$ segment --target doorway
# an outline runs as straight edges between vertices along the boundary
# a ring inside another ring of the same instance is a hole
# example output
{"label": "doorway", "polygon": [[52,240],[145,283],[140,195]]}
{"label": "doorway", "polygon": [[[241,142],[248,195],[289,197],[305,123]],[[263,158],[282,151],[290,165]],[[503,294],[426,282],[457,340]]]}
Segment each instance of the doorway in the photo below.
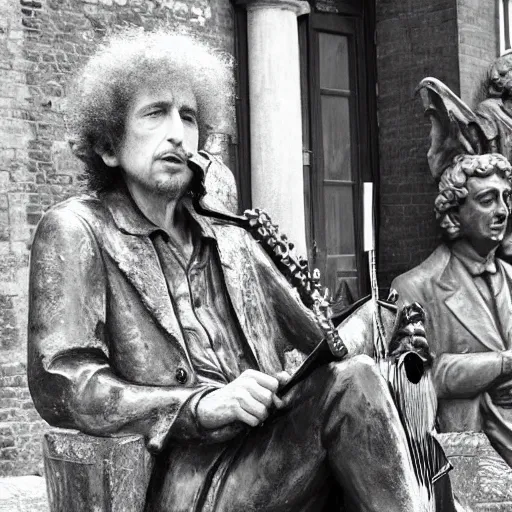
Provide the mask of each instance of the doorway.
{"label": "doorway", "polygon": [[328,287],[333,297],[348,303],[369,293],[369,282],[367,257],[363,250],[363,181],[373,181],[376,186],[377,139],[375,61],[371,26],[373,10],[362,3],[336,1],[335,5],[337,12],[320,12],[312,6],[312,13],[299,20],[303,106],[304,179],[309,257],[312,267],[320,269],[324,286]]}

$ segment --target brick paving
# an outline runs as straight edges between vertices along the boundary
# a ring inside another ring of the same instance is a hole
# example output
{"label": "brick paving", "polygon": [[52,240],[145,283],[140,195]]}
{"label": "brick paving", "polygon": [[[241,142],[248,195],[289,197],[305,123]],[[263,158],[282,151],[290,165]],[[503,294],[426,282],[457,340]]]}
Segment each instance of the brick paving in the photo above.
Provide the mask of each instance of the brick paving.
{"label": "brick paving", "polygon": [[4,477],[0,478],[0,512],[49,512],[47,500],[45,481],[43,477],[35,476],[20,476],[18,477]]}

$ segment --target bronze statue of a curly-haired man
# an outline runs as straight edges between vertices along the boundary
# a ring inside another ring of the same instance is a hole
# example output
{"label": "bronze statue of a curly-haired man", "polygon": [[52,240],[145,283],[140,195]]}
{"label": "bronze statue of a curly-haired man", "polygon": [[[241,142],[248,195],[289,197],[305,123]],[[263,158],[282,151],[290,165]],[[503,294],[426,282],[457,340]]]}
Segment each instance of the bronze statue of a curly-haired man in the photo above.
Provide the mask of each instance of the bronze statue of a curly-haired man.
{"label": "bronze statue of a curly-haired man", "polygon": [[342,488],[345,502],[355,511],[419,512],[424,510],[402,427],[387,386],[369,357],[360,356],[321,367],[279,400],[275,392],[290,378],[284,371],[284,351],[291,345],[309,353],[321,337],[310,312],[296,300],[291,288],[267,258],[260,246],[241,228],[197,214],[187,194],[193,176],[187,162],[203,143],[210,129],[229,112],[231,69],[222,56],[185,37],[139,33],[113,39],[93,56],[78,79],[71,104],[74,152],[84,161],[89,193],[57,205],[44,216],[35,235],[31,257],[28,377],[37,410],[50,424],[101,436],[122,432],[143,434],[154,457],[154,468],[147,496],[147,510],[160,512],[221,511],[321,511],[331,488]]}
{"label": "bronze statue of a curly-haired man", "polygon": [[484,431],[492,444],[508,464],[512,466],[512,315],[510,308],[512,288],[512,265],[494,256],[504,237],[510,212],[511,184],[512,169],[507,159],[500,154],[458,155],[440,177],[439,192],[435,202],[437,215],[447,240],[422,264],[397,278],[392,285],[398,292],[403,303],[419,302],[424,306],[427,316],[427,338],[436,356],[434,364],[434,380],[439,399],[438,419],[441,432],[460,431]]}

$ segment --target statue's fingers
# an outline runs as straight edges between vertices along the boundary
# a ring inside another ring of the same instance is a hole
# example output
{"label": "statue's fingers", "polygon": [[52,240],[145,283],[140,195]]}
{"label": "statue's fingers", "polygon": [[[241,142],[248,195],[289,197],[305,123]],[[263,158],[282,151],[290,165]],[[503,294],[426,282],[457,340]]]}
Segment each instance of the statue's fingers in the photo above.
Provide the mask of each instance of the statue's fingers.
{"label": "statue's fingers", "polygon": [[285,385],[288,383],[292,376],[286,371],[279,371],[275,376],[275,377],[279,382],[280,387]]}

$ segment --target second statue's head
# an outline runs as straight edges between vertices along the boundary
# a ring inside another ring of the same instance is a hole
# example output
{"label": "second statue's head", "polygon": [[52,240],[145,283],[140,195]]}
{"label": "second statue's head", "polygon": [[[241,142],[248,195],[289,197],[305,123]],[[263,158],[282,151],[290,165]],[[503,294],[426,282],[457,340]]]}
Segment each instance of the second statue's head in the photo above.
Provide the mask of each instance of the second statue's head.
{"label": "second statue's head", "polygon": [[435,210],[445,236],[450,240],[461,238],[466,238],[480,255],[484,256],[501,243],[505,235],[510,211],[512,167],[506,158],[502,155],[493,153],[481,155],[460,155],[454,158],[453,164],[444,171],[439,182],[439,193],[435,201]]}

